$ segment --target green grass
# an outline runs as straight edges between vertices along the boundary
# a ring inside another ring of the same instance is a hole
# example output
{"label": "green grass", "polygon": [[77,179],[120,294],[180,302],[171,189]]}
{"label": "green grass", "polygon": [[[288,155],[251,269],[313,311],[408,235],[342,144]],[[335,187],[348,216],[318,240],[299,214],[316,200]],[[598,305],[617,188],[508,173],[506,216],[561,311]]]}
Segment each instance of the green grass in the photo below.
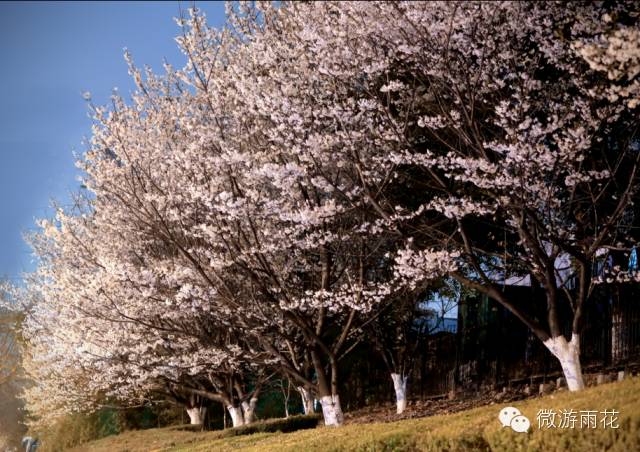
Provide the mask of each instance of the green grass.
{"label": "green grass", "polygon": [[[310,451],[499,451],[621,451],[628,452],[640,450],[640,378],[636,377],[623,382],[604,385],[577,393],[559,392],[540,398],[510,403],[530,419],[532,427],[528,433],[517,433],[501,427],[497,416],[503,404],[499,403],[453,414],[381,424],[349,425],[339,428],[321,427],[289,433],[259,433],[234,437],[222,431],[195,433],[170,428],[131,432],[86,444],[75,451],[182,451]],[[540,430],[537,426],[536,415],[539,409],[597,410],[614,409],[619,411],[619,429],[604,429],[600,423],[597,429],[558,429]]]}

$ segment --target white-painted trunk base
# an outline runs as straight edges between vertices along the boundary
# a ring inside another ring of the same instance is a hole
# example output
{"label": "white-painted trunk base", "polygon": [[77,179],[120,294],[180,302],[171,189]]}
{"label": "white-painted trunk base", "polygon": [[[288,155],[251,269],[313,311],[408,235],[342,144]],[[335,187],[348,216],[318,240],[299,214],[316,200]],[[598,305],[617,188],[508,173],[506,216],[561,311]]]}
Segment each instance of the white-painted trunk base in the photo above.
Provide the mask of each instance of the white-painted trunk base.
{"label": "white-painted trunk base", "polygon": [[244,418],[243,414],[242,409],[241,407],[235,407],[230,405],[226,407],[228,411],[232,420],[232,426],[234,427],[238,427],[244,425]]}
{"label": "white-painted trunk base", "polygon": [[337,394],[332,396],[325,396],[320,399],[324,420],[326,426],[338,426],[342,425],[344,421],[344,417],[341,408],[339,397]]}
{"label": "white-painted trunk base", "polygon": [[249,402],[243,401],[241,405],[242,407],[243,416],[244,420],[244,425],[249,424],[255,421],[255,410],[258,400],[257,398],[251,398]]}
{"label": "white-painted trunk base", "polygon": [[543,343],[560,362],[569,391],[578,391],[584,389],[584,384],[580,360],[580,339],[577,334],[573,334],[570,343],[562,336],[551,338]]}
{"label": "white-painted trunk base", "polygon": [[192,408],[187,408],[186,410],[190,420],[190,424],[194,425],[203,424],[206,411],[206,407],[194,407]]}
{"label": "white-painted trunk base", "polygon": [[296,388],[301,396],[304,413],[305,415],[309,415],[315,413],[314,406],[314,401],[310,391],[305,388],[301,386]]}
{"label": "white-painted trunk base", "polygon": [[406,390],[408,377],[397,373],[391,373],[391,377],[393,382],[396,398],[397,408],[397,414],[402,414],[406,408],[407,403],[406,398]]}

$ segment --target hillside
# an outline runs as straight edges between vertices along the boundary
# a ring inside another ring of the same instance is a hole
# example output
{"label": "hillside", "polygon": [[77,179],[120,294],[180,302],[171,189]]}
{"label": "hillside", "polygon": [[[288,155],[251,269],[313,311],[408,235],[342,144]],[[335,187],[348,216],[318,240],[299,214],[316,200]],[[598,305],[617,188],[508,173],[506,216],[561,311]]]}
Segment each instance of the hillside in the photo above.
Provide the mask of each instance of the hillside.
{"label": "hillside", "polygon": [[[528,433],[517,433],[508,428],[501,428],[498,414],[503,405],[495,404],[457,413],[388,423],[354,424],[338,428],[319,427],[313,430],[304,430],[292,433],[261,433],[243,436],[221,437],[224,433],[219,431],[196,433],[168,428],[130,432],[84,445],[74,451],[110,452],[175,451],[339,451],[366,450],[451,451],[470,450],[515,451],[519,450],[536,451],[594,450],[629,451],[640,450],[640,376],[619,383],[612,383],[589,389],[577,394],[559,392],[543,397],[510,403],[530,419],[532,426]],[[536,415],[540,409],[554,410],[558,413],[563,409],[604,411],[613,409],[619,411],[619,429],[604,428],[599,421],[597,429],[579,429],[580,415],[575,429],[539,429]]]}

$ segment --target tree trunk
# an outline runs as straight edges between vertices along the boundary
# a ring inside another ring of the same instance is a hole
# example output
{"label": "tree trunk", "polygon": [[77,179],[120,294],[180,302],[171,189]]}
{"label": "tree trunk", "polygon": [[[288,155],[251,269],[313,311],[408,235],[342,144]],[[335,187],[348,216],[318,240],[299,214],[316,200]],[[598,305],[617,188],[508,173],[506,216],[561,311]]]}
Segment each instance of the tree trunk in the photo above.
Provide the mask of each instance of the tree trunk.
{"label": "tree trunk", "polygon": [[406,391],[408,376],[404,376],[400,374],[396,373],[391,373],[391,377],[393,382],[396,398],[397,408],[397,414],[402,414],[406,408],[407,401],[406,400]]}
{"label": "tree trunk", "polygon": [[228,404],[227,409],[228,411],[232,420],[232,426],[234,427],[238,427],[244,425],[244,420],[243,411],[241,407],[236,407]]}
{"label": "tree trunk", "polygon": [[321,397],[320,401],[322,408],[324,420],[326,426],[340,426],[344,423],[344,418],[341,407],[339,398],[338,394]]}
{"label": "tree trunk", "polygon": [[244,419],[244,424],[249,424],[255,421],[255,409],[257,404],[258,398],[256,397],[252,397],[249,402],[243,401],[241,405]]}
{"label": "tree trunk", "polygon": [[567,342],[564,336],[558,336],[546,340],[544,344],[560,362],[568,387],[569,391],[578,391],[584,389],[584,384],[580,361],[580,340],[579,335],[574,333],[570,342]]}
{"label": "tree trunk", "polygon": [[199,424],[203,425],[207,409],[206,407],[193,407],[191,408],[187,408],[186,410],[188,414],[190,420],[190,424],[195,425]]}
{"label": "tree trunk", "polygon": [[310,391],[302,386],[297,388],[301,396],[304,413],[305,415],[309,415],[314,413],[314,409],[313,398]]}
{"label": "tree trunk", "polygon": [[337,390],[338,385],[337,376],[337,364],[334,356],[330,356],[331,366],[331,386],[329,386],[324,368],[317,351],[312,350],[311,355],[316,373],[318,384],[318,391],[320,398],[324,420],[326,426],[339,426],[343,424],[344,419]]}

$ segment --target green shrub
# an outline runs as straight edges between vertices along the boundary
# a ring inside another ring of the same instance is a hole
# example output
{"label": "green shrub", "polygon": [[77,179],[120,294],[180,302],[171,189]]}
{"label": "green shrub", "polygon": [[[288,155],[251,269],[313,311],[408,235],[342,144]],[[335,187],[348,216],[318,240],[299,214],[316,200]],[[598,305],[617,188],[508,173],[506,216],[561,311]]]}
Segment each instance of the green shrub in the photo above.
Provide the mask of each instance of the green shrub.
{"label": "green shrub", "polygon": [[166,430],[182,431],[197,432],[203,431],[203,426],[199,424],[181,424],[179,425],[171,426],[166,428]]}
{"label": "green shrub", "polygon": [[320,415],[315,414],[311,415],[298,415],[287,418],[272,419],[263,421],[259,421],[251,424],[225,430],[222,434],[222,437],[227,437],[243,435],[248,435],[256,433],[269,433],[280,432],[284,433],[293,432],[299,430],[316,428],[320,419]]}
{"label": "green shrub", "polygon": [[63,451],[83,443],[115,434],[122,433],[123,427],[119,415],[115,410],[107,409],[103,409],[91,414],[77,413],[68,415],[60,419],[44,431],[31,434],[38,437],[41,442],[41,446],[38,450],[44,452],[54,452]]}
{"label": "green shrub", "polygon": [[119,434],[129,430],[138,430],[157,426],[161,422],[175,422],[182,408],[167,405],[165,406],[143,407],[125,409],[103,408],[93,413],[75,413],[64,416],[42,430],[30,432],[31,436],[37,437],[41,443],[39,451],[46,452],[64,451],[84,443]]}

